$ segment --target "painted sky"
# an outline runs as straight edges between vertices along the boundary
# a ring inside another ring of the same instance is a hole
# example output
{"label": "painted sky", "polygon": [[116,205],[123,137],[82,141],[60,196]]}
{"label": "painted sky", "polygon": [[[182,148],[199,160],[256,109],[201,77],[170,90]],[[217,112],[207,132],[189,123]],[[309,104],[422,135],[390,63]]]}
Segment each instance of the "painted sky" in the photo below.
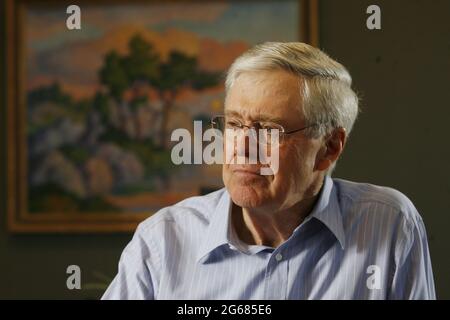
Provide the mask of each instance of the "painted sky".
{"label": "painted sky", "polygon": [[225,68],[237,55],[254,44],[265,41],[294,41],[299,39],[298,19],[299,15],[298,0],[291,1],[257,1],[202,3],[198,2],[182,3],[171,2],[152,4],[121,4],[108,6],[88,5],[81,5],[82,30],[67,31],[65,24],[67,16],[64,6],[52,7],[28,7],[25,34],[28,61],[27,65],[28,87],[33,88],[55,80],[62,81],[72,94],[79,97],[92,94],[98,84],[96,72],[101,64],[102,56],[111,49],[124,53],[129,37],[135,33],[141,33],[147,41],[151,41],[163,57],[172,49],[181,49],[188,53],[197,55],[202,66],[207,69],[216,69]]}

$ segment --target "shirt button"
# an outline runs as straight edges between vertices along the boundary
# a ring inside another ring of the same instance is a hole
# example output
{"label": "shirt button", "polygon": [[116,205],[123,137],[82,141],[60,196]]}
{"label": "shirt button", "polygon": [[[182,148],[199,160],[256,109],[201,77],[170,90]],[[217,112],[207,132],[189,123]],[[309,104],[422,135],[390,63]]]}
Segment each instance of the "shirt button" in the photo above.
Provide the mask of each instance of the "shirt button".
{"label": "shirt button", "polygon": [[282,260],[283,256],[279,253],[277,255],[276,253],[275,259],[279,262]]}

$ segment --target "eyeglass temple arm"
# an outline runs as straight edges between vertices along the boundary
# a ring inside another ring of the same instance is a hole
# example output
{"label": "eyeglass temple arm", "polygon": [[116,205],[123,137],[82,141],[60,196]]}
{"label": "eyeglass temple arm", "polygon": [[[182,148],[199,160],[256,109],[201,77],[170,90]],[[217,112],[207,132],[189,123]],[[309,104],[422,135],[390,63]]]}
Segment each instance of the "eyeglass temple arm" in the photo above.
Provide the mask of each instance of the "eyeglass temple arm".
{"label": "eyeglass temple arm", "polygon": [[318,124],[314,124],[309,126],[308,126],[294,130],[288,132],[284,132],[284,134],[290,134],[298,132],[309,128],[317,125]]}

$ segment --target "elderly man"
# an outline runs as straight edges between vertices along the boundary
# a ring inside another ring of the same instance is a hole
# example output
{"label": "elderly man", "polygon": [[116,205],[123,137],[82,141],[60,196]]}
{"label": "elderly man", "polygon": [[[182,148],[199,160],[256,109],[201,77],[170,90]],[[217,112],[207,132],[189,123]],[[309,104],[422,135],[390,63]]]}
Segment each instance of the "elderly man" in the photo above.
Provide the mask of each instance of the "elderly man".
{"label": "elderly man", "polygon": [[[235,61],[228,72],[226,84],[225,114],[213,122],[219,129],[230,128],[236,131],[247,131],[256,128],[279,129],[279,169],[272,175],[262,175],[259,170],[262,164],[238,164],[226,162],[223,166],[223,179],[225,188],[204,196],[190,198],[160,211],[139,225],[133,238],[122,254],[117,275],[102,299],[435,299],[434,283],[425,229],[422,219],[409,199],[395,189],[331,178],[330,174],[342,152],[358,112],[358,99],[351,87],[351,77],[344,67],[319,50],[303,43],[264,43],[249,50]],[[238,150],[236,146],[234,155],[248,157],[248,150]]]}

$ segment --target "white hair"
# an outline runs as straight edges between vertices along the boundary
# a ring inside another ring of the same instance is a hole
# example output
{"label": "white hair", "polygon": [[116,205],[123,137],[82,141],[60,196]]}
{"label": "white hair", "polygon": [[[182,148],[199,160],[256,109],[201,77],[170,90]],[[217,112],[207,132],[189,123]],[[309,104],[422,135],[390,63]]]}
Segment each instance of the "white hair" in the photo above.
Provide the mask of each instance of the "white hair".
{"label": "white hair", "polygon": [[[358,113],[358,97],[351,87],[352,79],[345,67],[320,50],[304,43],[296,42],[283,43],[279,42],[267,42],[255,46],[238,57],[231,66],[227,74],[225,85],[227,93],[239,75],[245,72],[281,69],[297,75],[302,83],[301,88],[301,94],[302,98],[301,105],[307,126],[316,124],[310,128],[306,130],[305,134],[311,137],[319,137],[330,133],[336,128],[344,128],[349,136]],[[334,165],[328,171],[328,175],[334,169]]]}

